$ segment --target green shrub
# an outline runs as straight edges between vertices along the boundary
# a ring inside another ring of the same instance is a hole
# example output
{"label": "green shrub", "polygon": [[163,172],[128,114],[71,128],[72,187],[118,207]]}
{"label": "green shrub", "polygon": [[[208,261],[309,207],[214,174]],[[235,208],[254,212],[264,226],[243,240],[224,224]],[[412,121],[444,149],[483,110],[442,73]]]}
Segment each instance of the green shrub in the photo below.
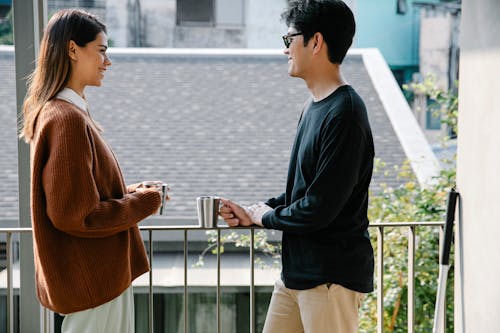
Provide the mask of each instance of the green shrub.
{"label": "green shrub", "polygon": [[[412,222],[443,221],[445,217],[447,196],[449,191],[454,185],[455,174],[453,170],[443,170],[435,180],[435,184],[426,188],[419,187],[407,161],[402,167],[395,169],[398,173],[397,177],[406,181],[397,188],[382,186],[383,190],[379,194],[370,196],[369,215],[371,222]],[[385,227],[384,235],[384,332],[407,332],[407,322],[408,304],[407,300],[408,264],[408,228]],[[415,332],[432,332],[435,299],[437,290],[439,247],[439,228],[435,227],[423,226],[415,229],[416,244],[415,265]],[[367,297],[362,307],[360,317],[360,332],[373,332],[377,322],[376,311],[376,293],[370,293]],[[453,272],[450,270],[447,298],[447,328],[453,331]],[[376,233],[372,228],[371,235],[375,251],[377,251]],[[383,162],[377,161],[376,168],[384,167]]]}
{"label": "green shrub", "polygon": [[2,44],[13,45],[13,29],[12,22],[13,24],[12,15],[12,9],[11,9],[3,20],[0,20],[0,45]]}

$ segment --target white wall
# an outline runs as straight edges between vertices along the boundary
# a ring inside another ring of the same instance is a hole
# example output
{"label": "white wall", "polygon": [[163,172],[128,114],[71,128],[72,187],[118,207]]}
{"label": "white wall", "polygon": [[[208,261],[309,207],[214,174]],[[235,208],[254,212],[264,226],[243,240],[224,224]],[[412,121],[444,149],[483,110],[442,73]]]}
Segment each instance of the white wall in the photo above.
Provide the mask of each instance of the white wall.
{"label": "white wall", "polygon": [[247,48],[283,48],[284,46],[281,36],[287,32],[287,27],[285,22],[281,20],[281,14],[287,7],[287,0],[246,0],[246,22],[247,44]]}
{"label": "white wall", "polygon": [[151,47],[172,47],[173,45],[174,36],[173,32],[175,28],[176,20],[176,0],[141,0],[142,8],[141,8],[144,21],[144,28],[146,46]]}
{"label": "white wall", "polygon": [[459,100],[460,106],[459,115],[457,183],[462,199],[458,239],[459,251],[456,264],[455,307],[455,332],[475,333],[480,332],[499,332],[500,296],[500,208],[500,132],[498,128],[500,124],[500,39],[498,35],[500,31],[500,21],[497,16],[500,11],[500,0],[483,0],[479,6],[476,0],[463,0],[462,5],[461,50]]}
{"label": "white wall", "polygon": [[439,89],[448,90],[448,78],[451,38],[452,40],[453,19],[452,15],[446,11],[430,10],[424,8],[421,10],[420,23],[420,40],[419,44],[420,72],[425,76],[432,74],[436,77]]}
{"label": "white wall", "polygon": [[105,23],[107,27],[108,36],[113,42],[113,46],[118,47],[127,47],[127,37],[128,33],[127,24],[127,0],[110,0],[106,2],[106,19]]}
{"label": "white wall", "polygon": [[245,0],[216,0],[216,11],[215,15],[216,19],[217,26],[227,26],[229,27],[234,26],[238,27],[244,24]]}
{"label": "white wall", "polygon": [[[141,0],[142,29],[145,36],[144,42],[146,47],[172,47],[173,43],[176,14],[176,0]],[[105,22],[108,32],[108,37],[111,38],[115,47],[126,47],[131,46],[130,25],[131,24],[127,6],[128,0],[106,0],[106,18]]]}

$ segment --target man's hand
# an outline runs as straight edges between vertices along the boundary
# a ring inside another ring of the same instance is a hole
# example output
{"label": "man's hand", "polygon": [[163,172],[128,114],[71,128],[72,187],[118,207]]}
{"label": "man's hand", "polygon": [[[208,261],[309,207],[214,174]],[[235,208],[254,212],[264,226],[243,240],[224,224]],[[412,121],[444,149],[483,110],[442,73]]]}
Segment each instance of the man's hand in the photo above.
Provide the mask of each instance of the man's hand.
{"label": "man's hand", "polygon": [[222,206],[219,211],[219,213],[224,220],[228,225],[232,227],[239,226],[249,226],[255,224],[251,220],[249,215],[247,213],[244,208],[236,203],[226,199],[221,198]]}

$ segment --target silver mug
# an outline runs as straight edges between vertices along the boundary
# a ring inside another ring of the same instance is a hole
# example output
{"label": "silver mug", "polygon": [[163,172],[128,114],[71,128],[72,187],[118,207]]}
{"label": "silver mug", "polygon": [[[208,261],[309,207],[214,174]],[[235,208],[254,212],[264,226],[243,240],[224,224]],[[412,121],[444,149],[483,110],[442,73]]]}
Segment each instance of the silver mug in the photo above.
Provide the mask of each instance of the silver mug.
{"label": "silver mug", "polygon": [[164,209],[166,197],[167,197],[167,191],[170,189],[168,184],[159,182],[157,181],[146,181],[142,182],[143,187],[148,188],[154,188],[159,189],[161,186],[161,193],[162,195],[160,208],[158,210],[154,215],[164,215],[165,209]]}
{"label": "silver mug", "polygon": [[217,227],[217,225],[219,214],[220,198],[213,196],[201,196],[197,198],[197,207],[199,226],[203,228],[212,228]]}

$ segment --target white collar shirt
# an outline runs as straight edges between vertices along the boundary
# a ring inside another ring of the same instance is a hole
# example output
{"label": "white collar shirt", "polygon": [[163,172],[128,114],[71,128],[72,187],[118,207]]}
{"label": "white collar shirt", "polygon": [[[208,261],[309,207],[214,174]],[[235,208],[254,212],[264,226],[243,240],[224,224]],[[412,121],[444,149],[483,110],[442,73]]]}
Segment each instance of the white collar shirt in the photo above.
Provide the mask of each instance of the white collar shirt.
{"label": "white collar shirt", "polygon": [[67,87],[62,90],[56,95],[56,98],[66,101],[73,104],[85,112],[88,112],[88,104],[84,98],[83,98],[70,88],[67,88]]}

